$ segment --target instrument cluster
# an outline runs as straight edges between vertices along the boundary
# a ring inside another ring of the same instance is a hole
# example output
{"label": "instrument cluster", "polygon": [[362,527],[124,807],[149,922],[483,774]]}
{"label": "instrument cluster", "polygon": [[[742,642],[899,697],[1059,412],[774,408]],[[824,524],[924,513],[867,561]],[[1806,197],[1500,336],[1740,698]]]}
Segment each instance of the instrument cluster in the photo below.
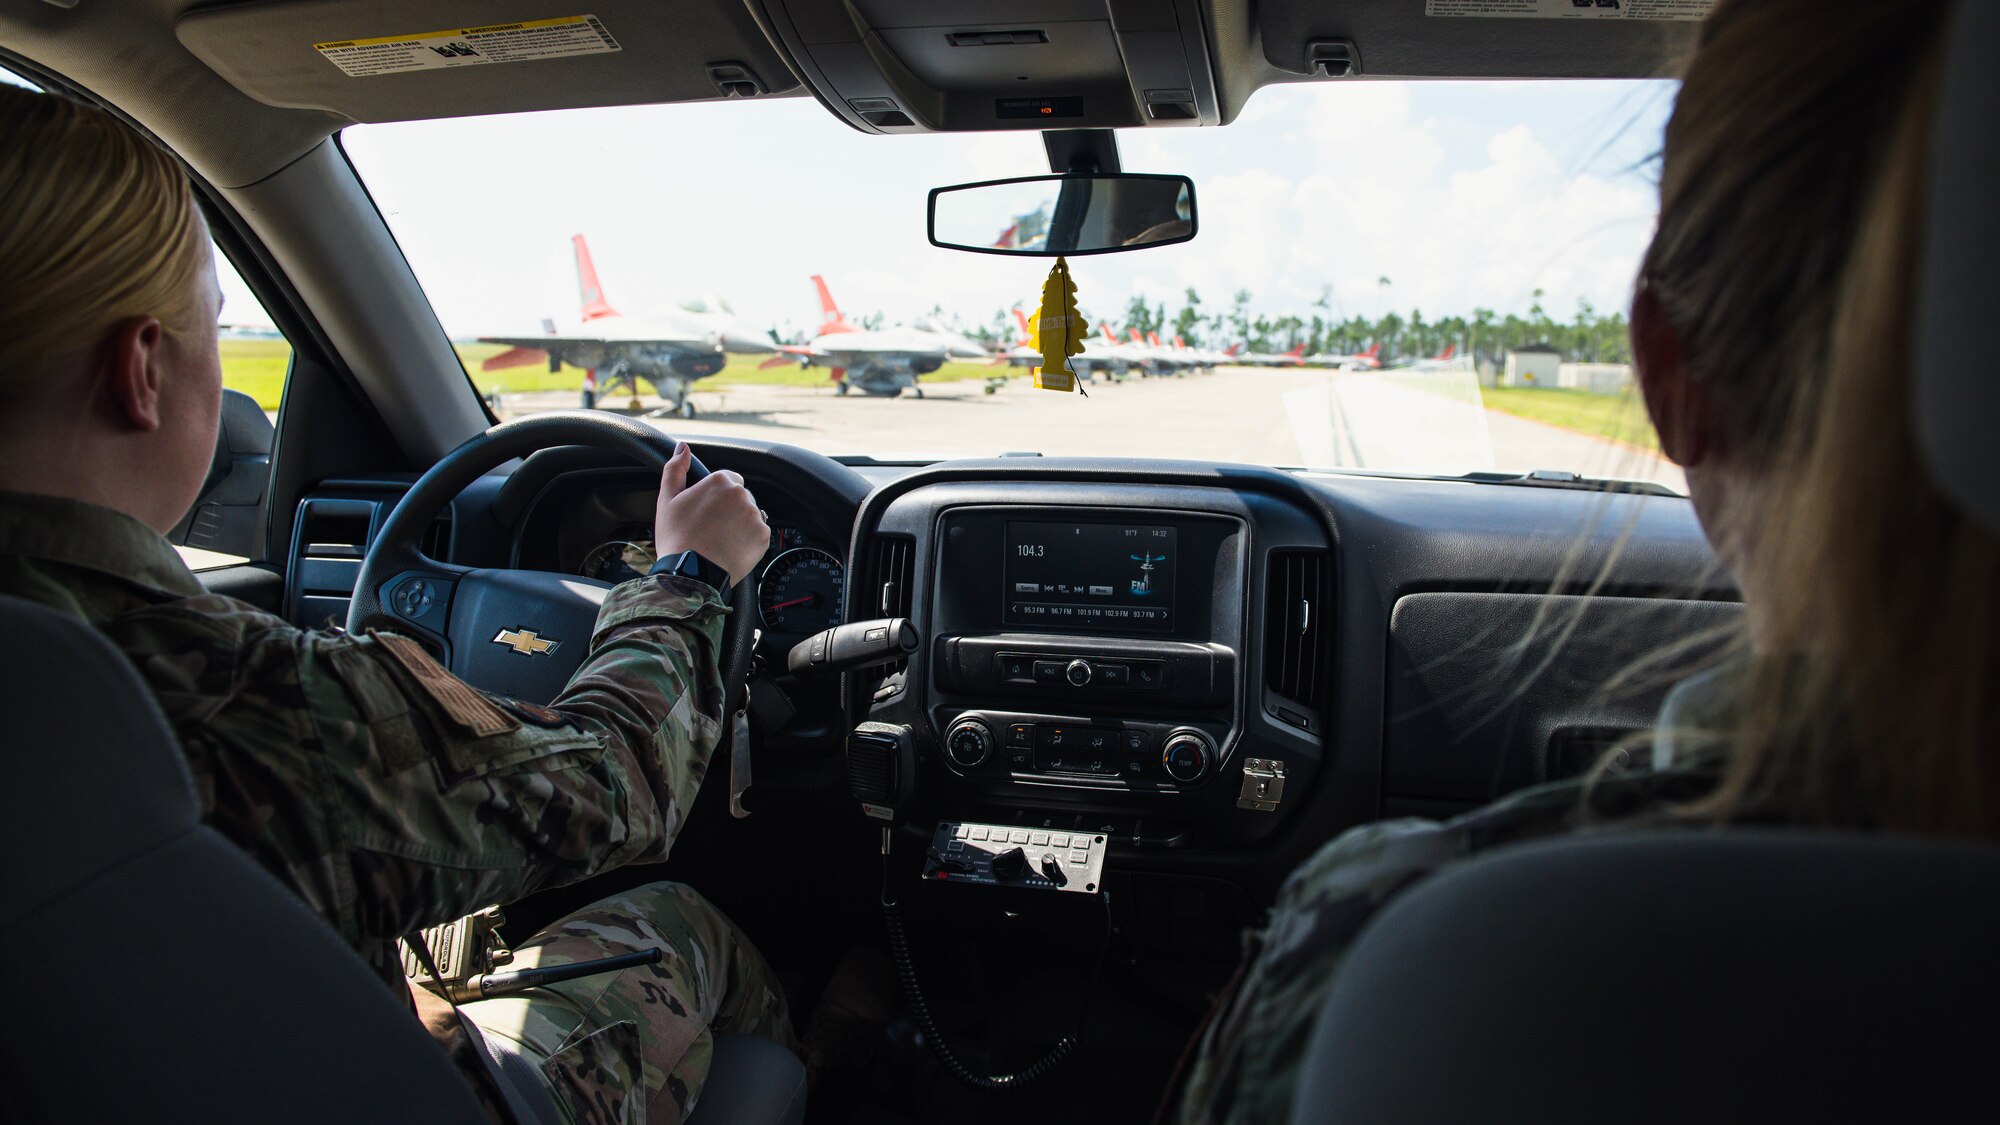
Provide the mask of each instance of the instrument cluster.
{"label": "instrument cluster", "polygon": [[[765,633],[803,637],[843,623],[844,564],[835,552],[817,544],[804,529],[773,519],[771,545],[760,567],[759,613]],[[656,561],[650,524],[625,522],[612,528],[606,537],[589,550],[573,570],[582,576],[614,584],[644,575]]]}

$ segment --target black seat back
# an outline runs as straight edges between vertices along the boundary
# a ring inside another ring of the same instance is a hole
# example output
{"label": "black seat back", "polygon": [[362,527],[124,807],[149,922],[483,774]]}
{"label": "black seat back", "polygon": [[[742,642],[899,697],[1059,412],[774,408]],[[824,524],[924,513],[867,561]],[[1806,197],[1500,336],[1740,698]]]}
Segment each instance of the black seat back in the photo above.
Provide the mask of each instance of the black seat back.
{"label": "black seat back", "polygon": [[1743,831],[1572,838],[1508,849],[1443,872],[1412,888],[1363,931],[1322,1005],[1295,1106],[1293,1122],[1452,1122],[1513,1123],[1925,1120],[1925,1107],[1976,1106],[1991,1097],[1991,1071],[2000,1031],[2000,848],[1801,833]]}
{"label": "black seat back", "polygon": [[0,901],[0,971],[7,983],[0,1067],[0,1103],[22,1121],[282,1121],[290,1125],[405,1121],[473,1123],[485,1120],[466,1083],[395,996],[316,914],[237,848],[200,822],[197,800],[178,743],[149,691],[122,656],[85,624],[32,603],[0,596],[0,632],[10,651],[0,685],[7,801],[0,832],[6,875]]}

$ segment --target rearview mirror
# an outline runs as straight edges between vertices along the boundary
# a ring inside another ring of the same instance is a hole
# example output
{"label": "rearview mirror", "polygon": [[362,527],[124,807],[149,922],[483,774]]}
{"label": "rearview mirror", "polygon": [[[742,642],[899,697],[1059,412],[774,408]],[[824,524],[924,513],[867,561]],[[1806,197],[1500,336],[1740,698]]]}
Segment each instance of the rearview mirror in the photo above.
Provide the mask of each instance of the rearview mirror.
{"label": "rearview mirror", "polygon": [[1186,176],[1139,174],[1084,174],[1040,176],[936,188],[929,196],[929,232],[932,245],[974,252],[1031,256],[1082,255],[1117,252],[1192,240],[1197,228],[1194,186]]}

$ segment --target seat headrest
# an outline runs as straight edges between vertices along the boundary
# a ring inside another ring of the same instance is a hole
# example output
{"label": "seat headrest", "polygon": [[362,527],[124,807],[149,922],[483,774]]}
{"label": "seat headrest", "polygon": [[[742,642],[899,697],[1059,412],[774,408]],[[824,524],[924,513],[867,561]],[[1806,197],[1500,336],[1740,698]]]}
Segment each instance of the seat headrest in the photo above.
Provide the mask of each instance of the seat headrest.
{"label": "seat headrest", "polygon": [[2000,4],[1960,2],[1951,15],[1931,158],[1926,237],[1917,285],[1914,412],[1918,441],[1943,492],[1990,531],[2000,533],[2000,441],[2000,377],[1995,377],[1993,324],[2000,313],[1993,276],[2000,264],[2000,209],[1994,205],[1994,185],[2000,184],[2000,151],[1995,132],[2000,123],[2000,79],[1995,78],[1990,61],[2000,46]]}
{"label": "seat headrest", "polygon": [[1327,991],[1302,1064],[1292,1123],[1478,1121],[1484,1125],[1696,1121],[1929,1120],[1948,1115],[1929,1106],[1973,1104],[1987,1095],[1993,1005],[2000,1000],[2000,847],[1787,829],[1718,832],[1687,830],[1574,836],[1501,848],[1428,877],[1390,902],[1352,944]]}
{"label": "seat headrest", "polygon": [[146,684],[118,651],[86,623],[35,603],[0,595],[0,632],[12,656],[0,685],[0,712],[6,723],[4,772],[13,798],[0,822],[0,855],[5,855],[12,891],[0,905],[0,930],[102,871],[189,831],[199,823],[199,806],[179,743]]}

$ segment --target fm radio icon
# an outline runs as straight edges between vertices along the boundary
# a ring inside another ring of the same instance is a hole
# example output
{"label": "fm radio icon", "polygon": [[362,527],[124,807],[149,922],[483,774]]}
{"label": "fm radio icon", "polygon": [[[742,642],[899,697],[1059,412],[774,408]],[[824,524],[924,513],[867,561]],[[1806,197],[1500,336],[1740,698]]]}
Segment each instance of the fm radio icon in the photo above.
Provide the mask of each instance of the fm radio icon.
{"label": "fm radio icon", "polygon": [[1155,563],[1165,561],[1166,555],[1136,554],[1128,556],[1132,560],[1141,562],[1140,577],[1130,582],[1129,589],[1132,594],[1140,596],[1149,595],[1152,591],[1151,582],[1152,572],[1156,569]]}

